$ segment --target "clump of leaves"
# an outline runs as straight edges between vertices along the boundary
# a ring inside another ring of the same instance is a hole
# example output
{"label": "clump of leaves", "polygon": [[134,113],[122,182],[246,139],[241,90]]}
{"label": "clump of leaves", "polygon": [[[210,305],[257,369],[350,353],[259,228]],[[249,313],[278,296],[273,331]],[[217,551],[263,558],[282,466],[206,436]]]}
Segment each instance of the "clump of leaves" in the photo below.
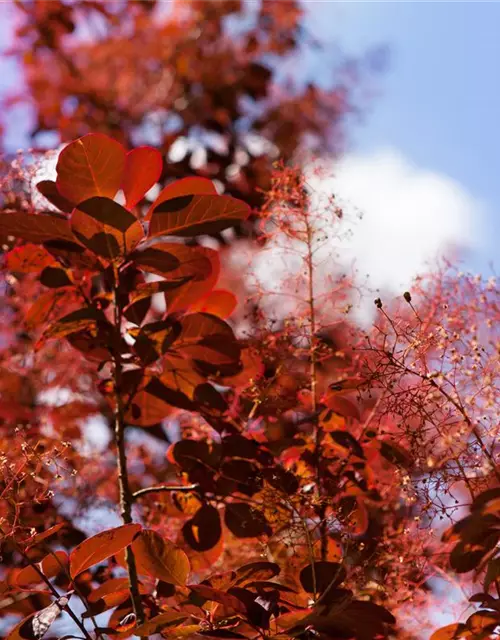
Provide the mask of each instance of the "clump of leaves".
{"label": "clump of leaves", "polygon": [[[24,523],[18,520],[5,536],[14,560],[2,588],[14,604],[25,594],[29,608],[6,607],[8,612],[28,615],[7,635],[10,640],[41,638],[64,609],[87,640],[93,637],[164,634],[246,638],[272,633],[294,637],[338,635],[366,639],[389,635],[396,619],[382,606],[357,598],[351,589],[340,587],[348,575],[337,546],[334,561],[328,560],[327,531],[322,528],[321,559],[315,560],[312,544],[296,575],[274,562],[264,560],[240,565],[224,573],[212,573],[198,584],[189,579],[198,576],[201,558],[208,565],[216,563],[227,540],[265,540],[280,532],[305,527],[304,537],[312,543],[306,520],[321,513],[302,493],[318,463],[305,446],[298,465],[286,464],[263,439],[244,434],[229,405],[237,399],[234,390],[261,369],[246,345],[237,340],[226,318],[235,304],[229,292],[215,289],[219,271],[218,252],[189,242],[190,237],[217,233],[246,219],[250,207],[230,196],[219,196],[210,180],[190,177],[167,186],[145,212],[138,204],[158,179],[162,164],[159,152],[147,147],[126,152],[120,144],[102,134],[90,134],[67,145],[59,155],[56,182],[44,181],[37,188],[59,211],[36,213],[13,211],[0,214],[0,231],[21,241],[7,253],[6,264],[20,279],[35,277],[46,290],[27,312],[40,351],[55,341],[64,341],[83,355],[100,377],[99,387],[113,416],[119,504],[123,524],[89,537],[61,521],[25,537],[19,536]],[[124,430],[131,425],[148,429],[180,411],[199,415],[218,434],[216,439],[183,438],[168,449],[168,460],[180,469],[185,484],[132,488]],[[360,418],[354,402],[331,392],[317,408],[326,434],[321,487],[335,481],[332,469],[341,454],[343,472],[358,489],[340,497],[338,519],[346,522],[357,511],[357,536],[367,529],[363,495],[370,493],[364,442],[338,427],[344,419]],[[158,530],[134,522],[132,506],[149,493],[167,494],[184,520],[175,542]],[[85,609],[80,618],[70,607],[70,596],[74,592]],[[99,627],[95,615],[112,611],[106,627]],[[154,304],[154,296],[162,298],[164,311]]]}

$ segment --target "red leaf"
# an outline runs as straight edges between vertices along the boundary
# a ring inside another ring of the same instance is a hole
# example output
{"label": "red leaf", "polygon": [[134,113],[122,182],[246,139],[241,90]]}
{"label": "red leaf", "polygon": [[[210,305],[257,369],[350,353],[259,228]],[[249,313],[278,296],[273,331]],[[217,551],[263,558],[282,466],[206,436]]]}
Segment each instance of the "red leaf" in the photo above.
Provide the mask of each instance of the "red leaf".
{"label": "red leaf", "polygon": [[191,307],[190,311],[197,311],[211,314],[222,318],[226,318],[232,314],[237,305],[237,300],[233,293],[226,290],[218,289],[212,291],[209,295],[199,301]]}
{"label": "red leaf", "polygon": [[185,585],[190,569],[189,561],[185,553],[171,542],[152,530],[143,530],[133,543],[132,548],[137,564],[139,572],[148,574],[156,578],[175,585]]}
{"label": "red leaf", "polygon": [[[172,610],[171,610],[160,614],[152,618],[141,625],[134,630],[134,635],[142,637],[149,637],[156,634],[166,627],[169,627],[180,624],[187,619],[188,615]],[[173,636],[175,637],[175,632],[173,632]]]}
{"label": "red leaf", "polygon": [[217,195],[217,191],[212,181],[205,178],[195,177],[188,177],[173,182],[165,187],[160,193],[150,208],[146,216],[146,220],[150,220],[153,210],[161,203],[171,199],[186,195]]}
{"label": "red leaf", "polygon": [[181,332],[177,340],[173,343],[172,348],[189,358],[208,362],[213,365],[228,364],[238,362],[241,351],[240,347],[231,328],[226,322],[215,316],[203,313],[193,313],[185,316],[180,320]]}
{"label": "red leaf", "polygon": [[71,230],[69,222],[66,218],[51,215],[19,213],[0,213],[0,234],[3,236],[13,236],[36,244],[40,244],[51,241],[63,241],[75,243],[77,242]]}
{"label": "red leaf", "polygon": [[163,163],[161,153],[157,150],[151,147],[144,146],[136,148],[129,152],[126,156],[123,176],[122,187],[125,197],[126,206],[130,209],[134,206],[143,198],[145,194],[158,180],[161,174]]}
{"label": "red leaf", "polygon": [[67,522],[61,522],[57,524],[40,533],[36,534],[31,538],[24,542],[29,543],[30,548],[38,544],[44,540],[50,537],[56,533],[61,529],[66,526],[67,526]]}
{"label": "red leaf", "polygon": [[468,631],[465,624],[461,623],[454,623],[441,628],[436,631],[431,635],[430,640],[452,640],[465,637],[472,635],[470,631]]}
{"label": "red leaf", "polygon": [[[40,562],[36,563],[37,567],[42,571],[46,578],[51,578],[59,574],[67,567],[68,561],[67,553],[63,551],[57,551],[46,556]],[[33,566],[29,565],[20,571],[17,575],[15,579],[16,584],[20,586],[26,586],[30,584],[42,582],[42,578],[37,570]]]}
{"label": "red leaf", "polygon": [[44,180],[36,184],[38,190],[47,200],[61,211],[66,213],[70,213],[74,207],[74,204],[65,198],[60,194],[54,181],[50,180]]}
{"label": "red leaf", "polygon": [[188,588],[197,595],[207,600],[220,603],[228,610],[224,612],[224,615],[231,615],[235,613],[247,614],[247,609],[243,603],[237,597],[233,595],[207,585],[199,584],[201,585],[188,585]]}
{"label": "red leaf", "polygon": [[79,203],[94,196],[114,197],[121,185],[125,164],[125,151],[122,145],[108,136],[101,134],[88,134],[68,144],[60,153],[56,168],[57,174],[57,187],[60,194],[72,202]]}
{"label": "red leaf", "polygon": [[350,417],[359,420],[360,416],[358,407],[350,400],[342,396],[335,392],[329,392],[323,400],[325,405],[336,413],[344,417]]}
{"label": "red leaf", "polygon": [[110,260],[121,257],[132,251],[144,237],[144,233],[141,223],[126,209],[109,198],[101,197],[93,197],[80,203],[71,216],[71,229],[80,242],[94,253]]}
{"label": "red leaf", "polygon": [[9,271],[22,273],[39,272],[46,267],[57,264],[53,256],[42,247],[32,244],[28,244],[13,249],[6,255],[6,266]]}
{"label": "red leaf", "polygon": [[149,230],[149,237],[161,235],[178,235],[188,237],[204,234],[211,234],[219,232],[246,219],[250,212],[249,206],[245,203],[229,196],[209,195],[184,195],[161,203],[154,208],[151,218]]}
{"label": "red leaf", "polygon": [[73,550],[70,555],[70,575],[73,578],[90,567],[101,562],[115,554],[132,543],[137,534],[141,531],[141,526],[137,524],[127,524],[116,528],[106,530],[84,541]]}
{"label": "red leaf", "polygon": [[[26,328],[32,329],[45,323],[48,319],[52,317],[53,313],[58,310],[60,306],[67,310],[68,298],[68,289],[54,289],[46,292],[39,296],[27,312],[24,319]],[[71,290],[73,297],[72,302],[77,302],[79,294]]]}

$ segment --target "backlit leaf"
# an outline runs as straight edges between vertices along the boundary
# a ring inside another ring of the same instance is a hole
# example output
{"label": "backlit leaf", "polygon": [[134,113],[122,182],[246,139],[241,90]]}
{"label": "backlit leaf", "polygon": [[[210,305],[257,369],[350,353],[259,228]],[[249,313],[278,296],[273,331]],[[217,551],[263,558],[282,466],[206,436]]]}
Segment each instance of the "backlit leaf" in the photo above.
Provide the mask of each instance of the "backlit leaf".
{"label": "backlit leaf", "polygon": [[185,316],[180,320],[181,330],[180,335],[174,343],[172,348],[190,358],[198,360],[205,360],[214,365],[229,364],[239,360],[241,349],[230,326],[218,317],[203,313],[193,313]]}
{"label": "backlit leaf", "polygon": [[461,623],[454,623],[441,628],[436,631],[431,635],[430,640],[453,640],[461,638],[466,637],[471,634],[467,630],[465,624]]}
{"label": "backlit leaf", "polygon": [[92,537],[87,539],[76,547],[70,554],[70,572],[72,579],[90,567],[101,562],[131,544],[134,539],[141,530],[141,526],[137,524],[127,524],[122,526],[106,530]]}
{"label": "backlit leaf", "polygon": [[[68,563],[68,556],[66,552],[62,551],[56,551],[47,555],[39,562],[36,565],[40,571],[44,574],[46,578],[51,578],[64,571]],[[16,577],[16,584],[20,586],[26,586],[33,583],[39,583],[43,581],[43,579],[38,571],[33,566],[29,565],[20,571]]]}
{"label": "backlit leaf", "polygon": [[148,637],[154,635],[168,627],[179,625],[185,620],[187,619],[188,615],[174,610],[170,610],[160,614],[152,618],[141,625],[134,630],[135,636]]}
{"label": "backlit leaf", "polygon": [[125,164],[125,151],[122,145],[106,135],[96,133],[86,135],[68,144],[60,153],[56,167],[57,175],[56,185],[60,194],[72,202],[79,203],[94,196],[114,197],[121,185]]}
{"label": "backlit leaf", "polygon": [[132,549],[137,563],[139,572],[144,572],[160,580],[177,585],[184,585],[190,572],[190,566],[189,561],[185,553],[171,542],[152,530],[142,530],[140,534],[135,540],[132,545]]}
{"label": "backlit leaf", "polygon": [[204,234],[214,234],[243,221],[248,217],[250,210],[247,204],[230,196],[200,195],[184,195],[162,202],[154,208],[150,222],[149,233],[150,237],[161,235],[178,235],[189,237]]}
{"label": "backlit leaf", "polygon": [[71,228],[79,241],[94,253],[107,259],[112,260],[130,253],[144,237],[144,233],[141,223],[126,209],[109,198],[101,197],[93,197],[80,203],[71,216]]}
{"label": "backlit leaf", "polygon": [[144,196],[149,189],[156,184],[161,174],[163,162],[161,154],[158,150],[151,147],[144,146],[133,149],[126,155],[122,183],[122,189],[124,193],[126,207],[130,209],[138,203]]}
{"label": "backlit leaf", "polygon": [[4,236],[12,236],[37,244],[42,244],[49,241],[61,240],[75,243],[76,240],[73,234],[68,220],[62,217],[42,214],[38,215],[33,214],[12,212],[13,213],[0,213],[0,233]]}
{"label": "backlit leaf", "polygon": [[217,195],[217,191],[212,181],[205,178],[195,177],[188,177],[173,182],[166,186],[160,193],[150,208],[146,217],[147,221],[150,219],[153,211],[158,205],[168,200],[182,196],[189,195]]}
{"label": "backlit leaf", "polygon": [[16,247],[7,253],[6,258],[6,268],[12,272],[29,273],[33,272],[38,273],[47,266],[52,266],[56,264],[54,257],[43,247],[32,244],[27,244],[20,247]]}
{"label": "backlit leaf", "polygon": [[219,289],[210,292],[210,294],[193,305],[190,310],[193,312],[197,311],[214,315],[223,319],[229,317],[233,312],[237,305],[237,299],[230,291]]}

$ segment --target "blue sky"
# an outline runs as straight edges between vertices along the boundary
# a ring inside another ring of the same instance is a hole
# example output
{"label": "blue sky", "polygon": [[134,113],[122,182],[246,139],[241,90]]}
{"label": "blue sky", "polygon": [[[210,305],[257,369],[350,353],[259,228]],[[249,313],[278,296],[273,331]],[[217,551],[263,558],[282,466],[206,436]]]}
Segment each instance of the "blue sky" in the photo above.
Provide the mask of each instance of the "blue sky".
{"label": "blue sky", "polygon": [[500,60],[500,39],[497,32],[500,19],[500,3],[486,2],[332,2],[316,0],[306,0],[312,31],[326,43],[339,38],[348,52],[356,53],[376,44],[387,43],[391,51],[389,68],[379,82],[380,95],[374,102],[362,125],[356,126],[351,133],[353,149],[363,154],[375,153],[378,149],[390,148],[402,153],[408,161],[428,171],[436,172],[454,180],[485,208],[477,220],[479,239],[477,250],[466,258],[468,264],[490,275],[489,260],[499,269],[498,250],[500,235],[500,180],[498,174],[500,167],[500,85],[498,67]]}
{"label": "blue sky", "polygon": [[[491,275],[490,260],[498,267],[497,248],[500,237],[500,181],[496,175],[500,166],[500,84],[498,80],[500,3],[486,2],[335,2],[327,0],[305,0],[310,31],[326,44],[339,42],[349,54],[358,54],[373,46],[384,44],[390,47],[390,63],[385,73],[378,78],[378,94],[361,123],[353,123],[350,132],[350,152],[362,156],[366,173],[366,158],[371,157],[374,164],[380,164],[380,153],[397,154],[408,173],[413,167],[420,177],[424,173],[452,180],[473,203],[468,209],[469,227],[463,227],[459,243],[472,231],[477,237],[471,250],[463,254],[468,266]],[[25,136],[29,113],[17,110],[8,119],[7,142],[11,150],[29,144]],[[16,66],[4,60],[0,64],[0,93],[4,94],[16,84]],[[12,35],[11,20],[0,19],[0,46],[6,47]],[[318,77],[330,73],[326,60],[312,72]],[[0,17],[4,18],[12,11],[8,2],[0,5]],[[392,174],[388,173],[382,181],[389,184]],[[439,225],[439,213],[435,212],[437,229]],[[423,232],[433,235],[429,225]],[[464,221],[458,215],[457,226]]]}

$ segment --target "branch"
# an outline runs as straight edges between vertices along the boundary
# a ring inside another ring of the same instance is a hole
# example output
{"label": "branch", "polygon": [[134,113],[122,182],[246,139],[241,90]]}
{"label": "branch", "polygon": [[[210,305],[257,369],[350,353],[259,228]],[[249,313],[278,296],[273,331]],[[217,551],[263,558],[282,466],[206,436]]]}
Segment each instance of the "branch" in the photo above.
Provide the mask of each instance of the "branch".
{"label": "branch", "polygon": [[139,498],[150,493],[163,492],[188,492],[193,491],[199,488],[199,484],[194,484],[190,485],[161,485],[149,487],[138,490],[132,494],[132,498],[134,501]]}
{"label": "branch", "polygon": [[[30,567],[34,569],[41,579],[56,598],[60,598],[60,594],[56,589],[40,568],[37,563],[32,560],[28,556],[17,542],[12,535],[12,539],[15,547],[18,552],[29,565]],[[92,640],[91,636],[78,616],[73,612],[68,603],[68,604],[65,608],[72,619],[84,635],[87,640]],[[4,532],[0,528],[0,532],[5,536]]]}
{"label": "branch", "polygon": [[[123,404],[121,396],[122,376],[122,363],[119,348],[122,316],[118,293],[118,273],[115,269],[114,296],[114,303],[115,327],[118,338],[118,345],[114,351],[115,403],[115,425],[114,432],[117,451],[117,461],[120,504],[120,511],[124,524],[129,524],[133,522],[131,514],[133,499],[129,483],[124,433],[125,429]],[[126,548],[125,555],[129,580],[129,587],[137,626],[144,623],[144,615],[139,588],[139,584],[134,554],[130,546]]]}

